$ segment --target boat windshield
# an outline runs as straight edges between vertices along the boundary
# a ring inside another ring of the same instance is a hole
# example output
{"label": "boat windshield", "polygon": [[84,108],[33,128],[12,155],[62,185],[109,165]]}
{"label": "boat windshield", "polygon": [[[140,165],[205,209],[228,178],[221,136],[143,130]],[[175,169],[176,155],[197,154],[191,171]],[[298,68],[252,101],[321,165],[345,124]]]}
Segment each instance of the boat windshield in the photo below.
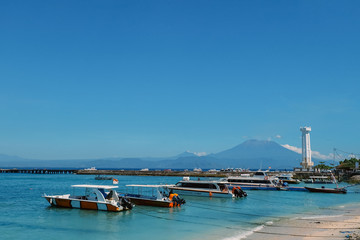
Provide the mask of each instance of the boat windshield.
{"label": "boat windshield", "polygon": [[330,178],[326,176],[311,176],[308,178],[313,179],[320,179],[323,180],[321,179],[327,180]]}
{"label": "boat windshield", "polygon": [[168,197],[170,194],[168,188],[164,187],[155,187],[137,186],[133,186],[129,185],[131,186],[127,186],[127,193],[129,194],[136,195],[139,197],[144,196],[149,197],[155,199],[159,199],[164,197]]}
{"label": "boat windshield", "polygon": [[253,175],[256,176],[265,176],[267,175],[263,172],[257,172]]}
{"label": "boat windshield", "polygon": [[211,183],[206,183],[190,182],[179,182],[176,186],[188,188],[192,188],[209,189],[217,189],[217,186],[215,184]]}
{"label": "boat windshield", "polygon": [[220,189],[220,191],[227,191],[228,189],[226,185],[227,184],[218,184],[218,185]]}
{"label": "boat windshield", "polygon": [[266,184],[270,184],[271,182],[271,180],[270,179],[264,180],[266,179],[259,179],[253,178],[245,179],[247,178],[242,179],[230,178],[228,180],[229,183],[249,183]]}

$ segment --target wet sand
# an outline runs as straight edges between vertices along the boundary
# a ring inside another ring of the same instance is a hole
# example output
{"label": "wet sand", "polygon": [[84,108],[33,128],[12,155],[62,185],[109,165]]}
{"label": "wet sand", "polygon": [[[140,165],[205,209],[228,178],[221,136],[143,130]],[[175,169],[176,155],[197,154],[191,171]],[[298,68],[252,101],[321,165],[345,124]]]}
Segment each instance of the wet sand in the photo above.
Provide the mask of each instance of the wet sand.
{"label": "wet sand", "polygon": [[360,205],[353,205],[350,206],[335,208],[329,216],[325,209],[324,212],[310,213],[288,219],[283,219],[266,225],[261,229],[246,237],[246,240],[256,240],[260,239],[279,240],[298,240],[302,239],[307,240],[332,239],[360,239],[359,234],[360,236]]}

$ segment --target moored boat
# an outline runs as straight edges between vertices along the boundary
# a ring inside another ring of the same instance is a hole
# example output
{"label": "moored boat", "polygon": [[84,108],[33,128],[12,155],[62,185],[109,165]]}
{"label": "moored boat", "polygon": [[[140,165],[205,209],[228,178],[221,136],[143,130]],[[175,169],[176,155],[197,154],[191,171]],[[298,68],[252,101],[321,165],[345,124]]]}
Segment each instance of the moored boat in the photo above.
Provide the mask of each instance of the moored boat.
{"label": "moored boat", "polygon": [[83,170],[93,171],[98,170],[94,167],[89,167],[91,168],[86,168]]}
{"label": "moored boat", "polygon": [[44,198],[53,206],[68,208],[75,208],[92,210],[115,211],[119,211],[131,209],[133,207],[130,201],[125,198],[126,197],[119,196],[115,189],[119,187],[116,186],[100,185],[74,185],[70,186],[74,189],[80,189],[85,190],[85,193],[81,195],[70,194],[58,195],[48,195],[44,194]]}
{"label": "moored boat", "polygon": [[97,175],[95,178],[95,180],[113,180],[113,177],[105,176]]}
{"label": "moored boat", "polygon": [[131,200],[131,202],[137,205],[142,205],[162,207],[177,207],[185,204],[185,200],[179,197],[177,193],[173,193],[167,188],[171,185],[126,185],[127,189],[131,188],[129,192],[125,193],[125,197]]}
{"label": "moored boat", "polygon": [[309,179],[302,180],[305,182],[303,183],[312,184],[331,184],[335,183],[335,181],[330,179],[329,177],[325,176],[310,176]]}
{"label": "moored boat", "polygon": [[220,197],[227,198],[238,197],[242,197],[246,195],[246,193],[240,189],[233,192],[231,192],[227,186],[227,182],[221,181],[210,181],[198,180],[196,181],[192,180],[188,177],[184,177],[182,181],[180,181],[176,184],[168,187],[169,189],[178,194],[183,195],[213,197]]}
{"label": "moored boat", "polygon": [[300,182],[300,180],[296,179],[294,179],[292,174],[291,173],[289,174],[282,174],[278,176],[279,181],[281,181],[285,183],[285,182],[289,184],[299,184]]}
{"label": "moored boat", "polygon": [[230,176],[221,180],[226,181],[226,183],[232,187],[233,186],[239,186],[244,189],[259,190],[278,190],[279,187],[283,187],[278,184],[278,178],[270,176],[267,175],[266,171],[258,171],[253,174],[254,175],[246,174],[242,174],[239,176]]}
{"label": "moored boat", "polygon": [[348,191],[344,188],[327,188],[323,187],[319,188],[307,187],[304,188],[311,192],[328,193],[329,193],[346,194],[347,192]]}

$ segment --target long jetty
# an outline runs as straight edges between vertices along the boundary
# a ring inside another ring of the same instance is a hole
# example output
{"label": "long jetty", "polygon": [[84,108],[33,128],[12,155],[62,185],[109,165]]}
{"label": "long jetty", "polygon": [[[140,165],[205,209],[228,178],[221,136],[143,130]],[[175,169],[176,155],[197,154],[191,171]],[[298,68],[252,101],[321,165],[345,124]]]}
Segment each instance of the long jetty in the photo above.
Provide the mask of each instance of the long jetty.
{"label": "long jetty", "polygon": [[[238,176],[241,174],[249,174],[254,172],[249,171],[245,171],[240,172],[236,171],[188,171],[166,170],[150,170],[146,171],[142,170],[109,170],[87,169],[24,169],[20,169],[14,168],[12,169],[0,169],[0,173],[14,173],[37,174],[67,174],[90,175],[116,175],[139,176],[178,176],[201,177],[209,177],[220,178],[230,176]],[[294,178],[302,179],[307,178],[310,176],[330,176],[330,173],[304,172],[291,172],[294,174]],[[283,173],[287,173],[289,172],[276,171],[268,172],[269,175],[277,175]]]}
{"label": "long jetty", "polygon": [[[79,170],[78,169],[77,174],[82,175],[120,175],[141,176],[179,176],[200,177],[216,177],[216,178],[229,176],[227,172],[209,172],[191,171],[163,170],[150,170],[146,171],[138,170]],[[238,172],[237,175],[239,174]]]}
{"label": "long jetty", "polygon": [[19,173],[36,174],[77,174],[75,173],[79,170],[67,169],[19,169],[13,168],[15,169],[0,169],[0,173]]}
{"label": "long jetty", "polygon": [[90,175],[117,175],[140,176],[175,176],[210,177],[225,177],[229,175],[228,173],[224,172],[208,172],[186,171],[177,171],[171,170],[173,171],[163,170],[146,171],[136,170],[96,170],[80,169],[82,170],[76,169],[19,169],[13,168],[15,169],[0,169],[0,173],[6,173],[39,174],[67,174]]}

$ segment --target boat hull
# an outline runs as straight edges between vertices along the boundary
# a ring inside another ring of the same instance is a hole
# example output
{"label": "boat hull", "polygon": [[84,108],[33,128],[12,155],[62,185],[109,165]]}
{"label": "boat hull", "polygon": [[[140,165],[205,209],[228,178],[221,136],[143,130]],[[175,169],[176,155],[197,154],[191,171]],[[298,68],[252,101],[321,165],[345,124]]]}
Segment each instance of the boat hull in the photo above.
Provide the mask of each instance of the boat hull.
{"label": "boat hull", "polygon": [[228,185],[229,189],[232,189],[234,187],[240,187],[244,190],[279,190],[279,187],[271,184],[258,184],[252,183],[254,184],[248,183],[232,183]]}
{"label": "boat hull", "polygon": [[286,183],[291,184],[298,184],[301,182],[297,180],[281,180],[285,183],[286,181]]}
{"label": "boat hull", "polygon": [[146,199],[137,198],[129,196],[126,196],[130,201],[136,205],[154,206],[157,207],[172,207],[174,206],[170,203],[172,202],[156,200]]}
{"label": "boat hull", "polygon": [[113,180],[113,178],[111,177],[95,177],[95,180]]}
{"label": "boat hull", "polygon": [[[251,185],[236,185],[242,188],[240,189],[247,190],[269,190],[273,191],[278,190],[280,189],[277,187],[271,186],[267,186]],[[228,187],[231,189],[231,186]]]}
{"label": "boat hull", "polygon": [[170,187],[169,189],[173,190],[173,192],[178,194],[181,195],[193,196],[206,197],[214,197],[227,198],[231,198],[235,196],[230,192],[223,192],[207,190],[199,189],[188,189],[177,187]]}
{"label": "boat hull", "polygon": [[280,187],[268,185],[262,184],[256,184],[252,185],[246,184],[248,185],[236,184],[232,184],[234,185],[229,185],[229,189],[233,189],[231,188],[238,186],[242,188],[240,189],[247,190],[257,190],[276,191],[283,190],[290,191],[309,191],[302,187]]}
{"label": "boat hull", "polygon": [[325,193],[329,193],[342,194],[346,194],[347,192],[347,190],[343,188],[332,188],[334,189],[328,188],[317,188],[305,187],[308,191],[312,192]]}
{"label": "boat hull", "polygon": [[335,182],[329,181],[314,181],[304,180],[304,183],[309,184],[332,184]]}
{"label": "boat hull", "polygon": [[117,206],[116,204],[113,204],[105,202],[99,202],[86,200],[78,199],[66,198],[62,198],[54,196],[44,196],[44,198],[51,204],[49,205],[58,207],[67,208],[74,208],[92,210],[96,210],[109,211],[118,212],[123,210],[125,209],[121,206]]}

